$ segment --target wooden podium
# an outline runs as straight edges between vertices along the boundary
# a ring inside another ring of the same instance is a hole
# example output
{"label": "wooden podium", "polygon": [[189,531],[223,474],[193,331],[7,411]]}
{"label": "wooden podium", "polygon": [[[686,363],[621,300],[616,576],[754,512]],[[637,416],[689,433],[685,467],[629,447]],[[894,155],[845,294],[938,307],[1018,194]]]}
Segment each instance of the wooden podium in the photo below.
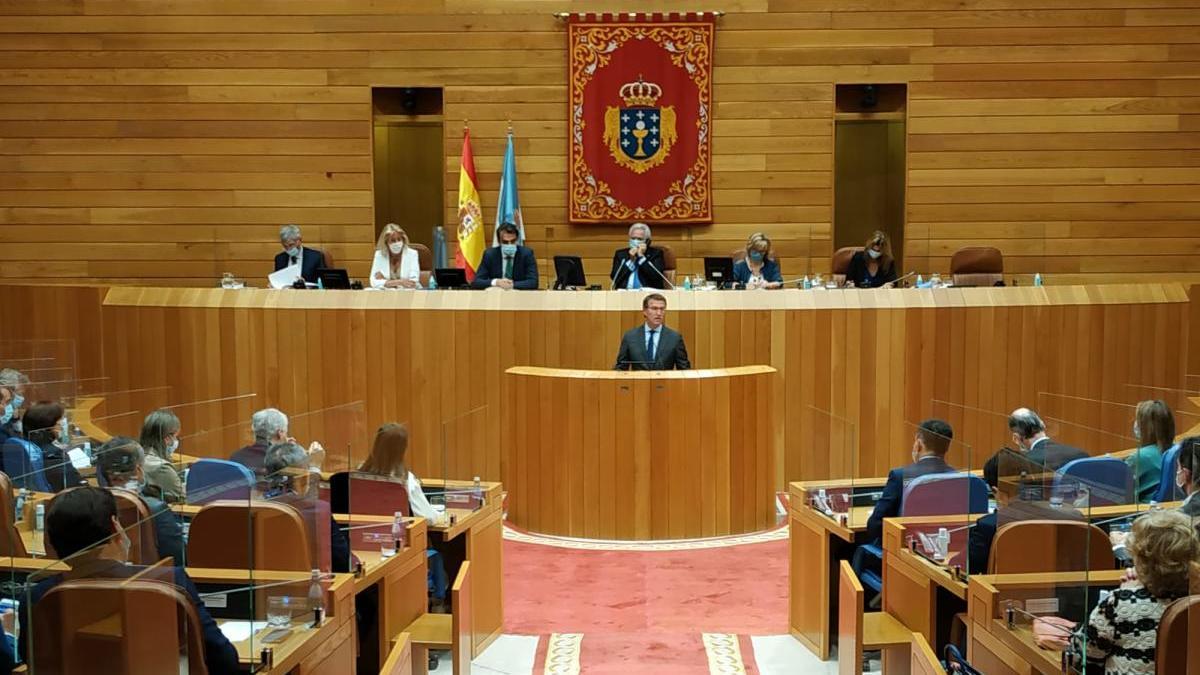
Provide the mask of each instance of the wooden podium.
{"label": "wooden podium", "polygon": [[777,371],[766,365],[706,370],[635,372],[518,367],[506,370],[503,414],[511,429],[502,435],[510,520],[519,527],[538,533],[585,538],[628,540],[668,540],[740,534],[763,530],[775,525],[774,490],[775,430],[770,382]]}

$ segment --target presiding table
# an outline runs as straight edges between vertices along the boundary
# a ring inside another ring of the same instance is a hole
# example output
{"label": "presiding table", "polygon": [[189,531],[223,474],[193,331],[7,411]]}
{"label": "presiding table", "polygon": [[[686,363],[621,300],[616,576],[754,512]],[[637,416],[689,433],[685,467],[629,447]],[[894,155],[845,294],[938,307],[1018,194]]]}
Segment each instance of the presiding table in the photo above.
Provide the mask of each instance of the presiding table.
{"label": "presiding table", "polygon": [[776,371],[767,365],[679,371],[620,371],[515,367],[507,369],[505,385],[511,406],[509,489],[509,519],[516,525],[539,533],[575,537],[629,540],[679,539],[741,534],[763,530],[774,525],[774,434],[772,386]]}

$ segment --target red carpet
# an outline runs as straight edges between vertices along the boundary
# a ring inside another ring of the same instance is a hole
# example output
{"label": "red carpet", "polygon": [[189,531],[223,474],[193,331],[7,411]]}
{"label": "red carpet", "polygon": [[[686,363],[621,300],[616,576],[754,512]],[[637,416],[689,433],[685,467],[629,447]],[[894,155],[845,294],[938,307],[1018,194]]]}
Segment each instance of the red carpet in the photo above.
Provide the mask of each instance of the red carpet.
{"label": "red carpet", "polygon": [[[578,550],[509,541],[505,541],[505,634],[546,635],[553,633],[583,633],[580,663],[584,673],[708,673],[707,659],[701,637],[704,632],[767,635],[787,633],[787,541],[781,541],[697,550],[635,552]],[[544,663],[545,643],[543,639],[534,672],[540,673]],[[753,672],[747,640],[741,644],[749,672]]]}

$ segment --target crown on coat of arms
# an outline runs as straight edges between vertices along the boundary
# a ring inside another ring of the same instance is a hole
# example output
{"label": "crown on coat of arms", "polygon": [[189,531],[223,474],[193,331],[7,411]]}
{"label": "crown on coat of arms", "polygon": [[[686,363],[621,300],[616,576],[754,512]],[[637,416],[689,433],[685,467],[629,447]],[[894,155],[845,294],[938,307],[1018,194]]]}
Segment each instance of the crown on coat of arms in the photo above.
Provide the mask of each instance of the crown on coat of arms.
{"label": "crown on coat of arms", "polygon": [[661,95],[662,91],[661,87],[654,83],[644,82],[640,74],[636,82],[627,83],[620,87],[619,94],[627,106],[653,106]]}

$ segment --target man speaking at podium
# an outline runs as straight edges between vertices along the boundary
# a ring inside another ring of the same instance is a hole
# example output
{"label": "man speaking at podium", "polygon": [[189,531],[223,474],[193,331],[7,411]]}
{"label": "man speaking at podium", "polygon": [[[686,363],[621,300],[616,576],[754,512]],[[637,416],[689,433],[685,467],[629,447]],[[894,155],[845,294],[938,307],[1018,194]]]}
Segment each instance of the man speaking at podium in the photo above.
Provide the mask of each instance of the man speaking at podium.
{"label": "man speaking at podium", "polygon": [[679,333],[665,326],[666,298],[659,294],[655,293],[645,296],[642,303],[645,323],[626,332],[622,339],[614,370],[684,370],[691,368],[683,338]]}

